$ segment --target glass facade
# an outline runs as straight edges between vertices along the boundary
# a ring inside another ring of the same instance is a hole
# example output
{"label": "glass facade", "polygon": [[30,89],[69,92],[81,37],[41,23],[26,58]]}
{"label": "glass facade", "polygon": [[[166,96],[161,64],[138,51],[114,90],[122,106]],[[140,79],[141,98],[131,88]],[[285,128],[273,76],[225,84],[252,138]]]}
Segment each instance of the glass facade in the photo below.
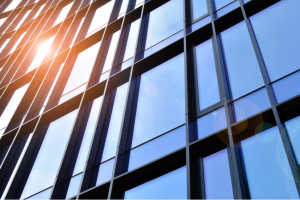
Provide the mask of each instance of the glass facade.
{"label": "glass facade", "polygon": [[300,193],[300,150],[299,146],[300,136],[300,36],[300,0],[261,1],[257,0],[92,0],[7,0],[0,3],[0,199],[299,199]]}

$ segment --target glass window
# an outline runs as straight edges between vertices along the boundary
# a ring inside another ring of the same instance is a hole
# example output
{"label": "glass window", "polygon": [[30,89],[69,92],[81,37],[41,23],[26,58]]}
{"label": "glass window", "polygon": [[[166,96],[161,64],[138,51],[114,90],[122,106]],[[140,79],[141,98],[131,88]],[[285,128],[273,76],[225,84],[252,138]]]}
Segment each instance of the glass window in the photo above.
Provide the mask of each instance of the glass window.
{"label": "glass window", "polygon": [[55,22],[53,26],[57,25],[58,24],[64,20],[65,20],[65,19],[67,16],[74,2],[71,2],[71,3],[64,7],[61,11]]}
{"label": "glass window", "polygon": [[101,27],[107,23],[110,17],[111,12],[114,4],[114,0],[111,0],[111,1],[102,6],[96,10],[92,21],[89,27],[87,34],[88,35],[97,29]]}
{"label": "glass window", "polygon": [[197,72],[198,76],[198,80],[199,100],[200,110],[202,110],[218,102],[220,102],[220,97],[219,92],[218,81],[215,63],[214,56],[212,41],[213,40],[209,40],[201,44],[196,47]]}
{"label": "glass window", "polygon": [[230,173],[229,162],[228,158],[227,149],[218,152],[204,158],[203,159],[204,176],[205,186],[205,191],[206,199],[234,199],[233,193],[232,184]]}
{"label": "glass window", "polygon": [[221,108],[217,110],[204,116],[199,118],[197,121],[197,129],[196,140],[199,139],[203,138],[209,135],[227,127],[226,117],[225,112],[225,108]]}
{"label": "glass window", "polygon": [[0,21],[0,28],[6,20],[8,18],[1,18]]}
{"label": "glass window", "polygon": [[48,52],[49,51],[52,44],[55,38],[55,36],[52,36],[52,37],[44,41],[40,46],[34,58],[26,72],[26,73],[39,66],[43,61]]}
{"label": "glass window", "polygon": [[40,199],[38,200],[44,199],[48,199],[50,198],[51,190],[52,192],[52,187],[39,193],[35,195],[28,198],[26,199]]}
{"label": "glass window", "polygon": [[36,158],[33,166],[22,193],[21,199],[32,195],[36,193],[53,185],[58,170],[62,159],[64,154],[64,151],[67,145],[68,140],[70,136],[73,125],[77,114],[77,110],[72,112],[50,123]]}
{"label": "glass window", "polygon": [[77,37],[80,31],[81,27],[83,24],[85,18],[82,18],[78,21],[80,21],[80,23],[78,27],[77,26],[77,30],[70,45],[71,47],[75,42]]}
{"label": "glass window", "polygon": [[16,25],[15,30],[21,27],[21,26],[27,17],[31,12],[31,10],[27,11],[23,17],[19,22],[17,26]]}
{"label": "glass window", "polygon": [[10,54],[15,51],[18,46],[24,37],[26,35],[27,31],[23,33],[19,36],[19,37],[15,44],[11,50],[9,54]]}
{"label": "glass window", "polygon": [[62,94],[64,95],[69,92],[75,89],[75,88],[79,88],[79,90],[69,95],[62,97],[59,102],[60,103],[64,102],[69,99],[73,97],[81,92],[86,88],[84,87],[79,87],[85,85],[88,80],[94,64],[101,42],[99,42],[78,54],[77,58],[74,65],[71,73],[68,78],[68,80],[65,86]]}
{"label": "glass window", "polygon": [[35,13],[34,19],[39,16],[39,15],[43,9],[45,5],[45,4],[41,6],[36,14]]}
{"label": "glass window", "polygon": [[215,16],[217,17],[215,18],[218,18],[230,12],[239,7],[240,7],[240,5],[239,1],[233,1],[235,2],[231,3],[228,5],[217,11]]}
{"label": "glass window", "polygon": [[4,12],[9,11],[14,9],[20,4],[22,0],[12,0],[8,7],[2,12]]}
{"label": "glass window", "polygon": [[228,73],[231,90],[232,98],[235,99],[263,86],[264,84],[263,80],[257,60],[255,54],[245,22],[240,22],[234,26],[224,31],[220,34],[222,40],[224,55]]}
{"label": "glass window", "polygon": [[170,36],[183,29],[183,1],[181,0],[171,0],[160,7],[156,9],[149,13],[149,19],[147,31],[147,36],[145,44],[145,49],[146,49],[152,46],[162,40]]}
{"label": "glass window", "polygon": [[193,14],[193,19],[195,20],[204,15],[208,13],[207,2],[207,0],[192,0]]}
{"label": "glass window", "polygon": [[221,8],[234,1],[236,0],[214,0],[215,4],[215,9],[217,10]]}
{"label": "glass window", "polygon": [[182,127],[176,129],[144,144],[143,145],[133,149],[129,152],[128,152],[126,156],[128,156],[129,160],[128,169],[124,169],[124,172],[129,171],[156,159],[174,151],[178,149],[186,146],[186,130],[185,132],[186,127],[182,125]]}
{"label": "glass window", "polygon": [[105,143],[102,155],[101,156],[101,162],[102,162],[111,158],[115,156],[117,147],[117,144],[121,130],[121,128],[123,113],[125,109],[125,101],[127,93],[128,83],[125,83],[117,88],[115,91],[116,92],[114,102],[110,103],[114,105],[112,109],[107,132],[105,140]]}
{"label": "glass window", "polygon": [[5,40],[0,49],[0,54],[3,50],[7,45],[11,39],[12,38],[9,38]]}
{"label": "glass window", "polygon": [[185,107],[184,72],[184,59],[183,54],[181,54],[141,75],[135,121],[134,123],[134,127],[132,143],[132,147],[134,147],[159,135],[160,135],[185,123]]}
{"label": "glass window", "polygon": [[270,7],[258,13],[250,18],[258,43],[264,59],[271,81],[273,81],[294,71],[299,69],[300,63],[299,53],[300,47],[300,39],[297,33],[300,32],[300,27],[295,24],[299,24],[300,18],[300,1],[296,0],[284,0],[286,1],[281,1]]}
{"label": "glass window", "polygon": [[235,118],[236,122],[247,118],[255,114],[263,111],[266,109],[270,108],[271,106],[267,92],[265,88],[264,88],[260,90],[234,102],[234,108]]}
{"label": "glass window", "polygon": [[121,16],[125,14],[126,13],[129,1],[130,0],[122,0],[122,4],[119,12],[119,16]]}
{"label": "glass window", "polygon": [[289,137],[291,143],[294,151],[294,153],[296,157],[298,164],[300,163],[300,133],[300,128],[299,124],[300,120],[300,117],[296,117],[284,123],[286,127]]}
{"label": "glass window", "polygon": [[296,187],[288,161],[282,141],[277,127],[273,127],[242,141],[240,144],[245,170],[245,175],[246,175],[251,199],[298,199],[299,197]]}
{"label": "glass window", "polygon": [[22,99],[26,92],[28,87],[29,87],[29,83],[28,83],[15,91],[9,101],[2,113],[0,119],[0,136],[2,136],[5,130],[18,107]]}
{"label": "glass window", "polygon": [[113,168],[115,159],[111,159],[103,163],[96,167],[95,168],[93,171],[93,175],[91,183],[91,187],[98,185],[99,185],[108,181],[112,178],[113,172]]}
{"label": "glass window", "polygon": [[79,191],[80,184],[82,176],[82,174],[76,176],[71,178],[66,184],[67,186],[68,184],[68,189],[65,199],[68,199],[76,195]]}
{"label": "glass window", "polygon": [[186,167],[185,166],[178,169],[145,183],[129,190],[125,191],[124,199],[187,199]]}

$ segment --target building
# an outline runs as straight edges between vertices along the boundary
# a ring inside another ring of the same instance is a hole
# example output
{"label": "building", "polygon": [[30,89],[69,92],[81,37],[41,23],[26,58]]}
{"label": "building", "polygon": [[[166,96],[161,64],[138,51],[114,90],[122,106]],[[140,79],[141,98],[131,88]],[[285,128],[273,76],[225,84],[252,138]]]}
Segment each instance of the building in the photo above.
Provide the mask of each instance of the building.
{"label": "building", "polygon": [[0,195],[2,199],[164,199],[252,199],[299,198],[300,186],[299,164],[300,160],[300,48],[300,0],[147,0],[29,0],[2,0],[0,10],[0,96]]}

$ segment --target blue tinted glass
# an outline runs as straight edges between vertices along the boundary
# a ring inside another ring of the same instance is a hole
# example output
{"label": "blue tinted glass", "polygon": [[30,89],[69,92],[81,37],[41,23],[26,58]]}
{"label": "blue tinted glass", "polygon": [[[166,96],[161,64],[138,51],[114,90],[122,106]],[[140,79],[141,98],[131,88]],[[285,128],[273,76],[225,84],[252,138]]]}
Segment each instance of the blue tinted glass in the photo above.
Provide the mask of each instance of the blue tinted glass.
{"label": "blue tinted glass", "polygon": [[254,31],[266,65],[270,79],[273,81],[294,71],[300,68],[300,59],[299,55],[300,45],[300,38],[298,33],[300,32],[300,27],[295,24],[299,24],[300,18],[300,0],[284,0],[286,1],[281,1],[274,5],[251,17],[250,18]]}
{"label": "blue tinted glass", "polygon": [[116,94],[113,107],[108,129],[104,148],[101,161],[103,162],[104,161],[115,156],[117,147],[117,144],[120,132],[121,132],[121,128],[123,113],[125,109],[125,101],[127,92],[128,84],[128,82],[117,88]]}
{"label": "blue tinted glass", "polygon": [[147,32],[146,46],[145,49],[146,49],[160,41],[177,32],[183,29],[183,4],[182,0],[172,0],[160,7],[151,12],[150,11],[149,22]]}
{"label": "blue tinted glass", "polygon": [[215,4],[216,11],[217,10],[221,8],[234,1],[235,0],[214,0]]}
{"label": "blue tinted glass", "polygon": [[235,99],[244,95],[264,85],[263,79],[260,70],[255,54],[245,22],[241,22],[226,30],[221,33],[221,37],[224,51],[224,55],[227,67],[228,74],[229,78],[229,82],[231,87],[232,98]]}
{"label": "blue tinted glass", "polygon": [[251,199],[298,199],[299,197],[289,164],[287,158],[280,135],[277,127],[272,127],[274,128],[269,129],[247,139],[241,142],[241,150],[243,158],[245,169],[245,173],[247,177],[248,185]]}
{"label": "blue tinted glass", "polygon": [[77,112],[76,110],[50,123],[46,134],[32,168],[21,196],[21,198],[25,198],[46,188],[53,185],[58,170],[70,135]]}
{"label": "blue tinted glass", "polygon": [[130,151],[129,156],[130,156],[129,161],[128,171],[147,163],[158,158],[178,149],[185,146],[186,144],[186,135],[185,126],[183,126],[170,132],[156,139],[145,144]]}
{"label": "blue tinted glass", "polygon": [[136,146],[142,143],[185,123],[185,103],[184,80],[184,58],[182,53],[168,61],[141,75],[141,79],[135,121],[133,134],[132,147]]}
{"label": "blue tinted glass", "polygon": [[66,196],[66,200],[67,199],[74,196],[75,194],[76,196],[79,191],[79,188],[82,176],[82,174],[81,174],[79,175],[78,175],[72,178],[70,181],[68,189]]}
{"label": "blue tinted glass", "polygon": [[140,19],[138,19],[130,24],[129,27],[130,30],[129,31],[127,41],[125,43],[124,50],[124,54],[123,58],[121,62],[125,61],[132,57],[133,57],[136,45],[137,39],[137,38],[139,31]]}
{"label": "blue tinted glass", "polygon": [[201,44],[196,47],[197,72],[198,76],[198,80],[199,100],[200,110],[204,109],[220,101],[219,89],[216,68],[214,58],[213,46],[212,45],[212,40],[209,40]]}
{"label": "blue tinted glass", "polygon": [[205,187],[205,191],[206,199],[232,199],[234,198],[233,194],[231,178],[230,173],[227,149],[218,152],[204,158],[203,159],[204,175]]}
{"label": "blue tinted glass", "polygon": [[77,174],[83,171],[89,151],[90,145],[93,137],[94,131],[97,122],[99,111],[100,113],[100,108],[102,100],[102,96],[93,101],[93,104],[90,112],[89,115],[88,121],[86,126],[83,138],[81,144],[80,148],[76,162],[73,173],[73,175]]}
{"label": "blue tinted glass", "polygon": [[111,179],[113,171],[114,161],[116,159],[112,159],[104,163],[99,166],[97,166],[94,170],[93,176],[96,177],[97,177],[96,185],[102,184],[103,183]]}
{"label": "blue tinted glass", "polygon": [[188,34],[198,29],[199,29],[204,26],[210,23],[211,22],[211,18],[212,17],[208,16],[204,18],[194,24],[186,29],[186,34]]}
{"label": "blue tinted glass", "polygon": [[288,99],[300,94],[300,86],[299,82],[300,78],[300,72],[298,72],[296,73],[291,75],[279,81],[272,84],[273,89],[278,103],[280,103]]}
{"label": "blue tinted glass", "polygon": [[226,119],[225,110],[224,108],[221,108],[217,110],[198,119],[197,122],[197,132],[196,139],[200,139],[209,135],[222,129],[227,127]]}
{"label": "blue tinted glass", "polygon": [[234,102],[234,109],[235,113],[236,121],[239,121],[249,117],[266,109],[271,107],[271,106],[267,92],[265,88],[262,89],[243,98],[238,100],[239,101]]}
{"label": "blue tinted glass", "polygon": [[291,142],[295,155],[299,165],[300,161],[300,127],[299,125],[300,121],[300,117],[296,117],[286,122],[285,123],[286,128],[289,136],[289,138]]}
{"label": "blue tinted glass", "polygon": [[244,0],[244,3],[246,3],[252,0]]}
{"label": "blue tinted glass", "polygon": [[27,199],[40,199],[38,200],[45,199],[49,199],[50,198],[51,190],[52,192],[52,187],[48,189],[33,196]]}
{"label": "blue tinted glass", "polygon": [[194,20],[208,13],[207,4],[207,0],[193,0],[193,18]]}
{"label": "blue tinted glass", "polygon": [[236,1],[232,3],[223,8],[216,12],[217,17],[220,17],[239,7],[240,7],[240,5],[239,1]]}
{"label": "blue tinted glass", "polygon": [[187,194],[186,173],[186,167],[183,167],[176,170],[155,179],[129,190],[125,192],[124,199],[185,199],[187,198]]}

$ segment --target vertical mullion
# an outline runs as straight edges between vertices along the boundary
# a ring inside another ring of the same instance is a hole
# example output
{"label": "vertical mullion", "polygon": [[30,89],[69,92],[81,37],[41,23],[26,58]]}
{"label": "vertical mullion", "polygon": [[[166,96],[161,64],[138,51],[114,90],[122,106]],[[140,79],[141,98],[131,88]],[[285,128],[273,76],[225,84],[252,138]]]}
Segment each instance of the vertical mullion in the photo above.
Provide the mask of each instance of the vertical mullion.
{"label": "vertical mullion", "polygon": [[213,44],[215,52],[216,63],[218,76],[221,80],[221,88],[222,96],[221,100],[223,103],[225,109],[227,128],[229,140],[228,153],[229,157],[231,177],[233,178],[232,183],[234,194],[235,199],[247,199],[246,191],[244,183],[244,178],[242,172],[242,167],[238,153],[237,148],[234,143],[231,127],[231,116],[228,107],[228,101],[230,101],[230,94],[226,74],[225,66],[223,60],[222,54],[222,50],[219,38],[218,38],[214,21],[213,8],[212,3],[210,0],[209,10],[211,17],[213,33]]}
{"label": "vertical mullion", "polygon": [[282,122],[281,121],[279,114],[277,110],[275,97],[272,90],[271,85],[270,87],[271,82],[269,78],[263,58],[259,48],[258,43],[255,36],[254,31],[252,27],[249,19],[246,14],[243,4],[244,3],[240,0],[239,0],[241,7],[243,16],[249,33],[254,50],[259,64],[260,70],[262,74],[265,85],[271,105],[272,110],[274,115],[277,126],[279,130],[280,134],[283,144],[288,160],[293,176],[297,189],[299,196],[300,194],[300,183],[299,166],[297,163],[292,147],[288,138],[287,132]]}

